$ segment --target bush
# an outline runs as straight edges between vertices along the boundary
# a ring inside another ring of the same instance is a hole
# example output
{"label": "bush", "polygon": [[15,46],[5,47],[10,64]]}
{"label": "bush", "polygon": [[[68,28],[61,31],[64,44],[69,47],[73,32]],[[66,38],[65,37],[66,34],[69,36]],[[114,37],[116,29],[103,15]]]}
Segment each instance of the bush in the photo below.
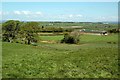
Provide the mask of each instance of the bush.
{"label": "bush", "polygon": [[120,31],[119,27],[118,29],[113,29],[107,31],[110,33],[119,33]]}
{"label": "bush", "polygon": [[75,44],[79,43],[80,39],[79,41],[79,33],[77,32],[73,32],[69,34],[67,33],[64,34],[64,38],[61,40],[61,43],[66,43]]}

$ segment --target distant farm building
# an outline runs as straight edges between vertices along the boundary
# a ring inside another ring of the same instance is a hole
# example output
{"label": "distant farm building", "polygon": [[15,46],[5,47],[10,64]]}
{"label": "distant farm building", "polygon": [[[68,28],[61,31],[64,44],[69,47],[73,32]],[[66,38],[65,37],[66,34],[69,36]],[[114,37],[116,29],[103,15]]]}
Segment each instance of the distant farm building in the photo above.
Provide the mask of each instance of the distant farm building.
{"label": "distant farm building", "polygon": [[82,29],[79,31],[83,34],[87,34],[96,35],[108,35],[108,32],[107,31],[103,31],[93,30],[86,29]]}

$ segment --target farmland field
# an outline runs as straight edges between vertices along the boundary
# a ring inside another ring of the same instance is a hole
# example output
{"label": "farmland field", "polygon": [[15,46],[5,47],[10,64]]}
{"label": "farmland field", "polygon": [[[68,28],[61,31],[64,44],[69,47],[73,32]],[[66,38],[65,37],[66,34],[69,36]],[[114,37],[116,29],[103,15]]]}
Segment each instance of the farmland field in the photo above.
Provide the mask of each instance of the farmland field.
{"label": "farmland field", "polygon": [[[114,42],[118,42],[118,35],[116,34],[110,34],[109,36],[105,36],[91,35],[80,35],[80,43],[97,43],[101,42],[104,43],[113,41]],[[49,40],[59,41],[65,36],[62,35],[58,35],[54,36],[40,36],[39,38],[42,40],[46,40],[51,41]]]}
{"label": "farmland field", "polygon": [[107,79],[107,78],[115,80],[120,78],[120,73],[119,69],[120,65],[118,57],[119,47],[118,35],[120,34],[120,30],[118,17],[117,13],[119,12],[118,7],[118,2],[85,2],[77,2],[69,1],[61,2],[63,1],[53,2],[49,1],[45,2],[37,1],[28,1],[22,2],[21,0],[18,2],[9,2],[7,1],[2,3],[2,11],[0,11],[2,18],[0,22],[0,41],[1,51],[0,62],[3,62],[0,65],[0,76],[2,76],[3,80],[22,79],[24,80],[29,79],[51,79],[49,80],[61,78],[70,79],[93,79]]}
{"label": "farmland field", "polygon": [[[5,78],[118,78],[118,38],[117,34],[114,34],[106,36],[88,35],[81,35],[80,38],[80,43],[78,44],[64,44],[56,43],[52,44],[48,43],[38,43],[37,46],[21,44],[17,43],[13,43],[3,42],[2,47],[3,52],[2,55],[2,69],[3,67],[2,73],[2,77]],[[50,40],[58,41],[62,39],[63,37],[63,35],[58,35],[60,36],[40,36],[40,39],[44,41]]]}
{"label": "farmland field", "polygon": [[[94,23],[85,22],[87,23],[83,22],[39,22],[39,26],[50,27],[57,27],[70,28],[73,26],[79,26],[79,28],[91,29],[96,30],[104,30],[102,29],[106,30],[116,28],[119,26],[116,24],[108,24],[110,25],[106,24]],[[109,27],[110,28],[105,28],[107,27]],[[106,26],[106,27],[105,27],[105,26]]]}

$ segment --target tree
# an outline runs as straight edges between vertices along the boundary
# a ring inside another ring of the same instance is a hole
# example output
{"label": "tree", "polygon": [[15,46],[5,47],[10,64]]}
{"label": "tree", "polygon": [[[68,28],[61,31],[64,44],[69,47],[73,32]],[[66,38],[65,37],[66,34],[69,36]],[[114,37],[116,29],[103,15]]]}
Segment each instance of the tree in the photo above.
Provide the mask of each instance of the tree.
{"label": "tree", "polygon": [[10,21],[6,21],[5,24],[4,22],[2,27],[3,37],[3,41],[11,42],[11,39],[15,39],[16,36],[20,28],[21,21],[20,23],[20,21],[8,20]]}
{"label": "tree", "polygon": [[36,32],[38,29],[39,23],[37,22],[27,22],[23,24],[21,28],[23,31]]}
{"label": "tree", "polygon": [[28,41],[26,41],[27,44],[31,44],[33,42],[37,42],[37,38],[36,35],[37,35],[36,31],[38,30],[38,26],[39,26],[38,22],[26,22],[28,23],[24,23],[21,27],[21,32],[25,33],[24,34],[24,38]]}
{"label": "tree", "polygon": [[39,24],[36,22],[23,22],[12,20],[8,20],[10,21],[5,21],[7,22],[3,23],[3,28],[2,26],[3,32],[3,36],[2,40],[4,41],[11,42],[24,43],[31,44],[31,42],[37,42],[37,38],[36,37],[37,33],[36,32],[38,29]]}

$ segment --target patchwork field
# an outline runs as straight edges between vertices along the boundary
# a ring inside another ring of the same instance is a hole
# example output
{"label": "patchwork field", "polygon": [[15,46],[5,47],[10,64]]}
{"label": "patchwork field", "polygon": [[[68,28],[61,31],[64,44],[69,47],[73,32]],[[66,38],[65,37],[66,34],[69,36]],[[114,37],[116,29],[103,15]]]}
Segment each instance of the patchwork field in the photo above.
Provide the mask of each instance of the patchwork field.
{"label": "patchwork field", "polygon": [[[3,67],[2,74],[3,78],[117,78],[118,76],[118,37],[116,34],[112,34],[112,35],[105,36],[89,35],[81,35],[80,38],[80,43],[76,45],[77,44],[68,44],[52,43],[54,44],[48,43],[43,43],[41,42],[37,44],[37,46],[21,44],[17,43],[11,43],[3,42],[2,47],[2,52],[3,50],[2,57],[2,69]],[[43,41],[53,41],[58,42],[64,37],[61,35],[59,36],[40,36],[40,39]]]}

